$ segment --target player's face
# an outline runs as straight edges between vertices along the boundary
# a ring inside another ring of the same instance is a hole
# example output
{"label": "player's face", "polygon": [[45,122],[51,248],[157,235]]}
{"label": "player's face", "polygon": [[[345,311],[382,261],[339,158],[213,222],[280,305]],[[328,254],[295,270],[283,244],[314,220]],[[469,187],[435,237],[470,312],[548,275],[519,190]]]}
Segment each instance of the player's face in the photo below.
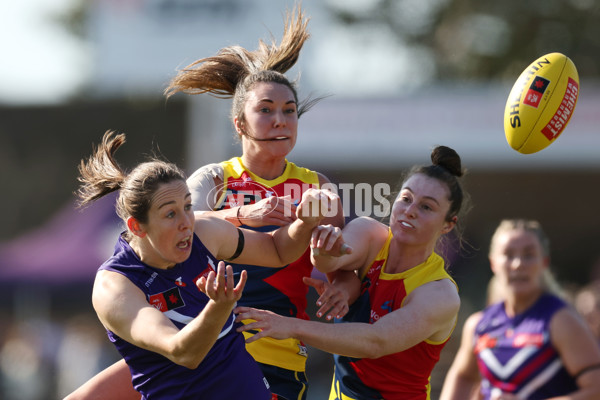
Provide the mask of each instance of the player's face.
{"label": "player's face", "polygon": [[537,294],[543,288],[542,279],[543,271],[548,267],[549,259],[543,253],[541,245],[537,237],[534,233],[520,229],[518,230],[507,230],[498,235],[494,240],[490,254],[490,259],[491,267],[499,282],[503,286],[509,291],[517,295],[526,295]]}
{"label": "player's face", "polygon": [[279,157],[285,157],[294,148],[296,141],[298,124],[297,105],[292,91],[286,85],[269,82],[257,82],[248,94],[244,109],[245,121],[241,122],[236,119],[235,123],[238,133],[244,133],[260,140],[255,142],[242,134],[244,154],[248,156],[263,154]]}
{"label": "player's face", "polygon": [[445,183],[422,174],[415,174],[404,183],[400,192],[393,205],[390,220],[390,225],[394,238],[406,244],[426,246],[432,250],[440,236],[450,231],[455,225],[454,221],[446,221],[446,216],[450,208],[449,191]]}
{"label": "player's face", "polygon": [[151,266],[159,268],[166,268],[185,261],[190,256],[191,252],[194,224],[194,217],[189,189],[184,181],[177,181],[161,185],[152,198],[147,223],[141,225],[145,235],[142,240],[141,255],[142,261]]}

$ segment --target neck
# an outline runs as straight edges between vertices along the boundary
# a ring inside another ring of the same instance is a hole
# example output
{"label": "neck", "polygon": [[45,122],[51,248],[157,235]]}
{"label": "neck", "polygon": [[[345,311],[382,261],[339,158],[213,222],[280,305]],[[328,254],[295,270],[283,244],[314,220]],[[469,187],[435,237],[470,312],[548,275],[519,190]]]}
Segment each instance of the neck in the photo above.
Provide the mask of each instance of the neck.
{"label": "neck", "polygon": [[134,236],[129,242],[130,247],[143,263],[151,267],[161,269],[168,269],[174,266],[174,264],[168,265],[169,264],[162,265],[158,265],[149,258],[148,254],[150,253],[144,250],[147,244],[147,242],[142,238],[136,237],[138,236]]}
{"label": "neck", "polygon": [[265,180],[272,180],[282,175],[286,166],[285,157],[276,157],[266,158],[258,156],[254,156],[244,153],[241,157],[243,165],[254,174]]}
{"label": "neck", "polygon": [[423,263],[430,257],[433,252],[433,248],[418,246],[409,246],[395,242],[393,238],[390,244],[388,259],[386,265],[386,273],[400,273],[406,271]]}
{"label": "neck", "polygon": [[521,295],[513,293],[507,293],[505,300],[505,311],[509,317],[513,317],[517,315],[522,313],[528,309],[541,297],[544,292],[541,290],[525,295]]}

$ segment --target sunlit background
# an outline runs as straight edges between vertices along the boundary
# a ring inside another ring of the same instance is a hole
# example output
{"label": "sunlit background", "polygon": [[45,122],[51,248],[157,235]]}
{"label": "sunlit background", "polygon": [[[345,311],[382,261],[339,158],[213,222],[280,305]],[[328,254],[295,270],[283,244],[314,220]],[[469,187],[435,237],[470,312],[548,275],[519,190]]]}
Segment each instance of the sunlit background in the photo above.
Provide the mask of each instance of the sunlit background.
{"label": "sunlit background", "polygon": [[[468,171],[465,183],[474,207],[464,222],[465,249],[451,260],[451,271],[461,287],[461,321],[431,379],[433,398],[437,398],[445,372],[457,349],[462,322],[469,313],[484,306],[485,287],[491,274],[485,256],[491,233],[502,217],[539,218],[552,240],[553,272],[570,291],[600,276],[600,215],[596,206],[600,193],[600,3],[595,0],[303,0],[312,36],[305,46],[298,63],[288,75],[298,79],[301,96],[327,96],[300,120],[298,144],[288,159],[323,173],[336,183],[397,184],[402,171],[414,163],[428,163],[431,147],[441,143],[457,149]],[[75,208],[77,165],[108,128],[127,133],[128,142],[117,155],[124,166],[133,166],[155,149],[190,173],[200,166],[241,154],[228,119],[229,101],[205,96],[177,95],[167,101],[161,92],[177,70],[228,45],[239,44],[253,50],[259,39],[281,38],[284,11],[295,4],[290,0],[27,0],[0,2],[0,175],[2,183],[0,237],[0,399],[60,399],[118,357],[93,312],[89,296],[96,268],[109,256],[121,226],[113,211],[113,197],[80,211]],[[556,142],[538,154],[522,155],[508,147],[503,132],[503,110],[510,88],[522,70],[540,55],[556,51],[568,55],[577,66],[581,80],[581,95],[570,125]],[[312,349],[307,373],[311,384],[309,400],[326,399],[331,376],[331,357]],[[352,192],[342,200],[354,209],[369,193]]]}

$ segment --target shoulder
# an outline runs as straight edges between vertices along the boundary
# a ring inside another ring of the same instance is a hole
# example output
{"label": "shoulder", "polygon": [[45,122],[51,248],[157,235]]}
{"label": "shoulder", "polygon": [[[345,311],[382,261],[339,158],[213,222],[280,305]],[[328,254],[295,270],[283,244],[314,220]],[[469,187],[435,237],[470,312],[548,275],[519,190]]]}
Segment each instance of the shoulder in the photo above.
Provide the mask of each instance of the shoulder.
{"label": "shoulder", "polygon": [[411,297],[418,298],[430,304],[432,303],[437,305],[436,309],[444,314],[447,313],[457,313],[460,306],[460,298],[455,283],[449,279],[441,279],[426,283],[414,289],[409,296],[410,301],[412,301]]}
{"label": "shoulder", "polygon": [[347,238],[351,241],[350,245],[354,247],[358,244],[351,238],[356,238],[363,243],[372,243],[371,247],[376,247],[378,252],[380,247],[384,244],[387,239],[389,230],[386,225],[370,217],[357,217],[346,224],[342,232],[346,241]]}
{"label": "shoulder", "polygon": [[388,226],[370,217],[365,216],[361,216],[353,219],[347,225],[346,229],[357,229],[355,230],[364,229],[376,232],[380,234],[385,233],[386,237],[389,229]]}
{"label": "shoulder", "polygon": [[95,308],[111,303],[121,298],[123,294],[128,293],[137,288],[126,276],[119,272],[103,270],[97,272],[94,282],[92,293],[92,302]]}
{"label": "shoulder", "polygon": [[188,185],[191,186],[197,185],[207,180],[211,180],[213,181],[218,180],[223,181],[224,174],[224,170],[222,164],[218,163],[213,163],[202,166],[191,174],[187,180]]}
{"label": "shoulder", "polygon": [[566,305],[555,312],[552,316],[550,322],[550,332],[552,337],[559,338],[563,336],[571,338],[575,334],[587,329],[587,325],[580,315],[570,305]]}
{"label": "shoulder", "polygon": [[463,326],[463,331],[470,332],[471,335],[473,335],[477,326],[481,320],[483,316],[483,311],[478,311],[474,313],[473,313],[467,317]]}
{"label": "shoulder", "polygon": [[320,185],[327,184],[331,183],[331,181],[328,177],[321,173],[315,171],[318,177]]}

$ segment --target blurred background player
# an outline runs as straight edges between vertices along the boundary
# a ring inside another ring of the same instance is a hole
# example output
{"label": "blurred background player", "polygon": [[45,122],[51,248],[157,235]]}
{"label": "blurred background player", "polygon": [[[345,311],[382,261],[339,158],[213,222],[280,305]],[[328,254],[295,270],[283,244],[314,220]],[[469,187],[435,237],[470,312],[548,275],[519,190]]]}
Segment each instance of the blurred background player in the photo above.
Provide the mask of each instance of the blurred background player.
{"label": "blurred background player", "polygon": [[554,282],[549,276],[550,254],[549,241],[538,221],[517,219],[501,221],[492,238],[489,253],[490,266],[495,277],[496,302],[485,309],[470,316],[465,323],[460,347],[446,378],[441,395],[442,400],[464,400],[472,397],[498,400],[559,398],[564,399],[600,399],[600,351],[589,328],[572,307],[554,293],[548,282]]}

